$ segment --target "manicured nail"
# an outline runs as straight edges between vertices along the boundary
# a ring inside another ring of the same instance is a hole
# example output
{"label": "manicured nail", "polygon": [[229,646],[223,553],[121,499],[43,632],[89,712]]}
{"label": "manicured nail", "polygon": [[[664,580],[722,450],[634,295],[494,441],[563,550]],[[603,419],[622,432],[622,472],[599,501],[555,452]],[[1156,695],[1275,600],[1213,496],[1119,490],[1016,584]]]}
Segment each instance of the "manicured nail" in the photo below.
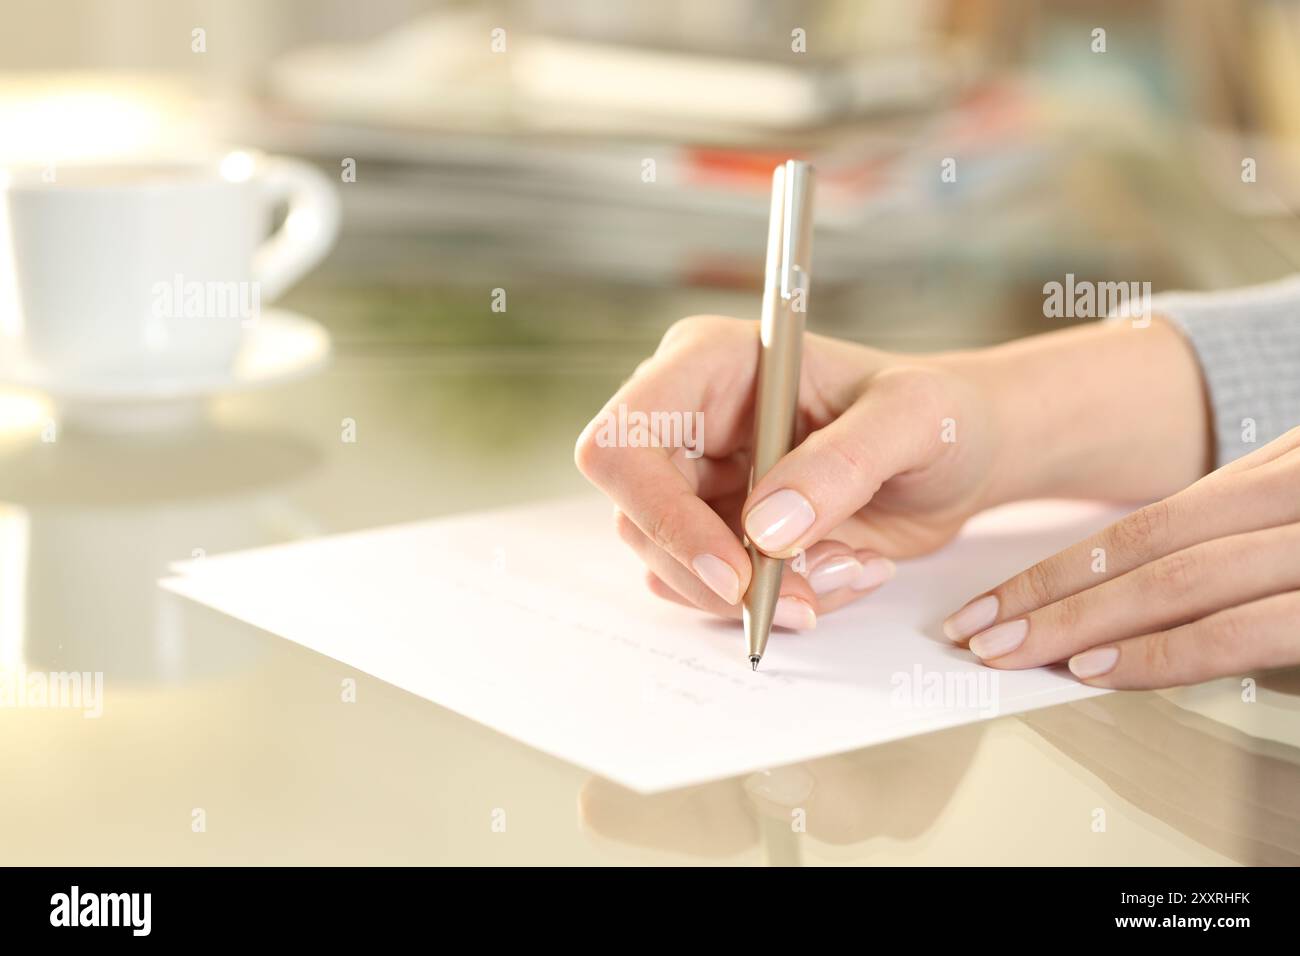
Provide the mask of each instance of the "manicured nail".
{"label": "manicured nail", "polygon": [[862,564],[852,555],[832,557],[818,565],[808,574],[807,579],[814,592],[821,595],[849,586],[858,578],[863,569]]}
{"label": "manicured nail", "polygon": [[989,627],[996,619],[999,605],[998,598],[993,595],[986,595],[970,602],[947,619],[943,626],[944,633],[950,640],[959,641],[971,636]]}
{"label": "manicured nail", "polygon": [[863,562],[861,572],[851,585],[854,590],[863,591],[877,586],[893,578],[896,572],[896,567],[890,559],[876,557]]}
{"label": "manicured nail", "polygon": [[815,628],[816,624],[816,616],[811,606],[802,600],[794,597],[783,596],[778,599],[774,615],[774,624],[788,628],[803,630]]}
{"label": "manicured nail", "polygon": [[1023,643],[1028,631],[1028,621],[1023,618],[999,624],[970,638],[969,649],[983,660],[1000,657],[1013,651]]}
{"label": "manicured nail", "polygon": [[715,555],[709,554],[700,554],[693,560],[692,567],[697,575],[713,592],[730,605],[734,605],[740,600],[740,585],[738,575],[730,565]]}
{"label": "manicured nail", "polygon": [[757,547],[767,552],[781,552],[795,543],[813,524],[816,516],[811,504],[799,493],[791,489],[782,489],[768,496],[751,509],[745,520],[746,534]]}
{"label": "manicured nail", "polygon": [[750,775],[744,782],[743,787],[752,797],[787,808],[799,807],[811,796],[815,782],[810,773],[798,766],[792,766],[770,771],[764,771]]}
{"label": "manicured nail", "polygon": [[1068,663],[1069,668],[1074,675],[1081,680],[1097,677],[1105,674],[1113,669],[1119,659],[1119,649],[1115,647],[1104,647],[1089,650],[1073,656]]}

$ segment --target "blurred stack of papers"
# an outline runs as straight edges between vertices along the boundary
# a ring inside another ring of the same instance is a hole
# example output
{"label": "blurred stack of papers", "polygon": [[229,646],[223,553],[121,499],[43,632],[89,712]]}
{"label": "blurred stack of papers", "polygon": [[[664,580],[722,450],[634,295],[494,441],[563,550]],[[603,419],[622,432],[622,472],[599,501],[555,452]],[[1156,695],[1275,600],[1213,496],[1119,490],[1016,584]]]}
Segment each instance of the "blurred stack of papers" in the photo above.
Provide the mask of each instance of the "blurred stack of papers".
{"label": "blurred stack of papers", "polygon": [[[520,271],[650,283],[754,287],[761,274],[771,169],[792,155],[813,160],[819,168],[817,259],[819,285],[853,278],[881,243],[891,251],[925,248],[944,225],[930,212],[974,199],[991,202],[1007,187],[1024,188],[1045,158],[1040,145],[1015,139],[1025,111],[1020,92],[1007,86],[973,96],[967,90],[975,67],[919,20],[909,43],[891,37],[893,49],[820,55],[791,52],[789,39],[767,58],[621,46],[596,40],[497,29],[485,14],[456,8],[422,17],[362,46],[298,50],[279,61],[268,78],[272,105],[243,136],[273,149],[313,155],[332,167],[347,157],[357,162],[357,180],[342,191],[349,231],[339,258],[361,271],[401,277],[400,257],[420,249],[408,268],[469,279],[517,276]],[[955,149],[963,149],[961,177],[945,182],[939,164]]]}
{"label": "blurred stack of papers", "polygon": [[811,53],[791,50],[794,40],[778,38],[777,54],[761,58],[651,48],[521,31],[501,26],[484,12],[454,8],[426,15],[361,46],[307,49],[287,55],[272,71],[269,87],[277,100],[318,118],[360,125],[486,132],[509,130],[575,134],[658,136],[669,140],[760,145],[781,131],[804,130],[870,112],[927,107],[953,88],[967,69],[937,38],[920,29],[910,45],[828,57],[815,52],[822,38],[814,36]]}

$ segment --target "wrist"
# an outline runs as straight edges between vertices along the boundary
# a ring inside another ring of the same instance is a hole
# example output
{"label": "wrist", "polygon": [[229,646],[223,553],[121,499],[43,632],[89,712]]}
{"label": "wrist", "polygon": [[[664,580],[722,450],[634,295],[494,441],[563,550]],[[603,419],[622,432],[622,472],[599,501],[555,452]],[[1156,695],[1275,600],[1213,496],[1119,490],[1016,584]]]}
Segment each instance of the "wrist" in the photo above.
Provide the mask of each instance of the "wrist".
{"label": "wrist", "polygon": [[981,447],[970,456],[985,463],[985,475],[977,496],[976,511],[1015,500],[1043,496],[1050,484],[1050,475],[1056,468],[1049,459],[1053,454],[1033,454],[1032,449],[1044,446],[1043,437],[1054,429],[1049,404],[1034,392],[1041,387],[1037,375],[1016,374],[1015,363],[997,346],[935,355],[935,365],[960,380],[965,395],[966,427],[962,431],[963,439],[980,443]]}
{"label": "wrist", "polygon": [[935,360],[969,382],[986,423],[982,439],[988,444],[989,475],[982,496],[981,507],[1032,497],[1088,497],[1136,500],[1162,498],[1195,480],[1209,469],[1213,449],[1203,382],[1194,352],[1178,330],[1164,320],[1154,319],[1147,328],[1135,328],[1127,323],[1094,323],[983,349],[937,356]]}

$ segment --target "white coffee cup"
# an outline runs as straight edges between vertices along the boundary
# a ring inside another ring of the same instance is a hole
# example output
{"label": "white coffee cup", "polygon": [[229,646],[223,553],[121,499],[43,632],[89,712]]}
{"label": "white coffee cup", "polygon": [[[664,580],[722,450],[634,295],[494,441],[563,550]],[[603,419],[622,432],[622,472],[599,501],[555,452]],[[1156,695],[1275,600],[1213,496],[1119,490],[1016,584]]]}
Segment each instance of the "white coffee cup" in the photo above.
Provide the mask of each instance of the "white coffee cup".
{"label": "white coffee cup", "polygon": [[[305,163],[236,150],[209,157],[74,165],[48,169],[11,167],[0,170],[0,374],[20,367],[25,377],[57,381],[158,382],[219,375],[231,368],[243,338],[262,308],[318,263],[330,249],[338,230],[338,198],[328,178]],[[288,205],[283,225],[268,237],[273,213],[279,205]]]}

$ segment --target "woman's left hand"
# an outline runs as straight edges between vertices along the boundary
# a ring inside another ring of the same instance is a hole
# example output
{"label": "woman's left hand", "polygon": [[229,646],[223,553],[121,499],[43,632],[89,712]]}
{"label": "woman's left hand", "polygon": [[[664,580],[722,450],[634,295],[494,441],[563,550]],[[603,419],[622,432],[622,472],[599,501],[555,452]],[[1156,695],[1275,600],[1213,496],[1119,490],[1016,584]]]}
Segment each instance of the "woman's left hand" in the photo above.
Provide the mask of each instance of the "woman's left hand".
{"label": "woman's left hand", "polygon": [[1139,509],[1098,534],[1044,560],[967,604],[945,622],[945,632],[953,640],[965,644],[988,665],[999,669],[1021,669],[1065,661],[1078,679],[1093,686],[1122,689],[1164,688],[1262,669],[1300,664],[1300,431],[1298,427],[1246,457],[1220,468],[1171,497]]}

